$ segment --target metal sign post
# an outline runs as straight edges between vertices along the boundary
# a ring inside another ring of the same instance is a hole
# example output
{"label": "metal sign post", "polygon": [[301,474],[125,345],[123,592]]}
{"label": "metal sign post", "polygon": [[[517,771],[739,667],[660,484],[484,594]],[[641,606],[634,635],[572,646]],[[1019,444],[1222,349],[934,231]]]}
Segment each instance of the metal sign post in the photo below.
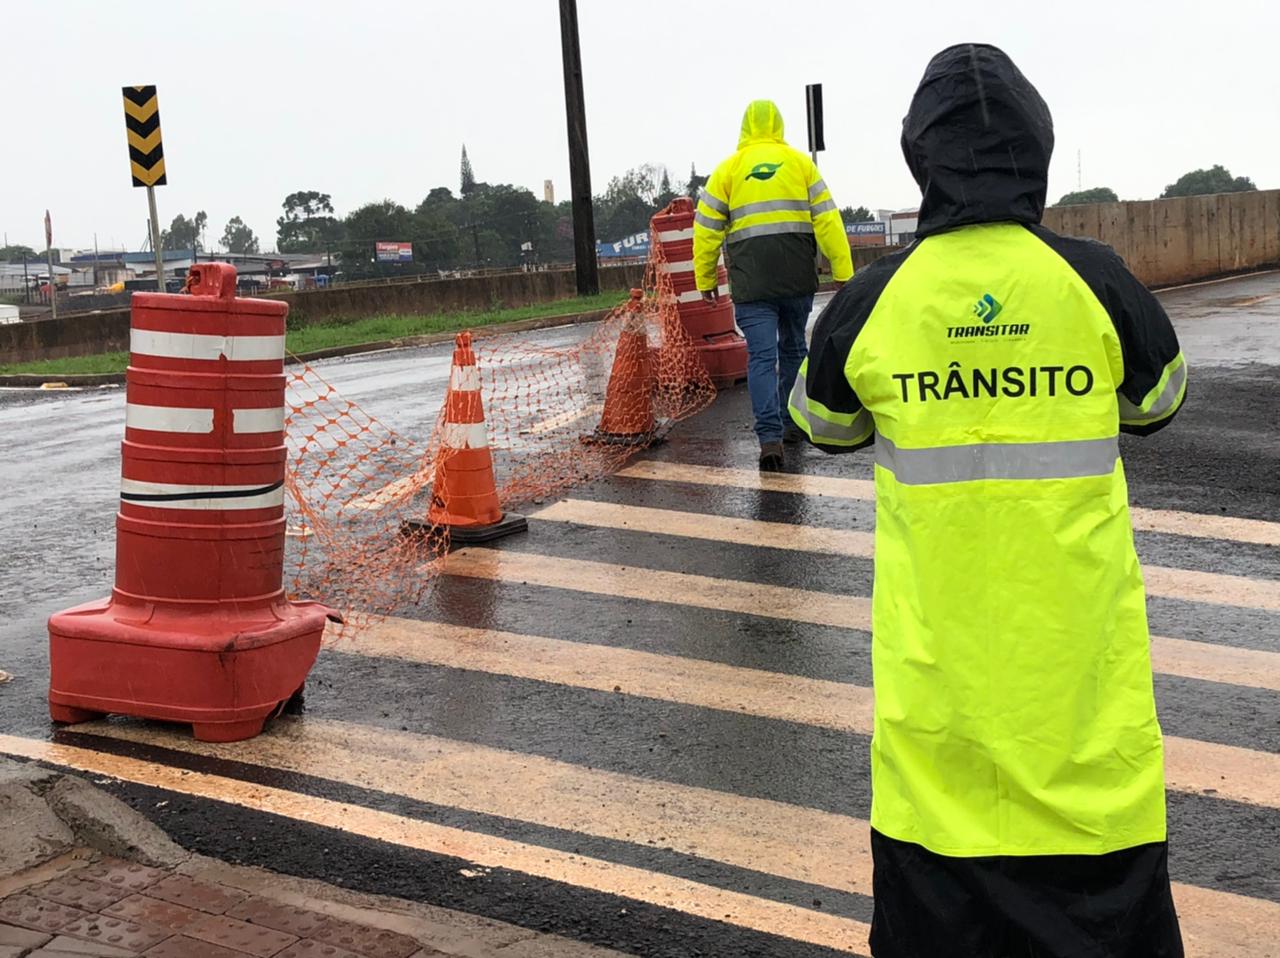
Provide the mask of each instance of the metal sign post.
{"label": "metal sign post", "polygon": [[45,219],[46,251],[49,276],[50,301],[53,319],[57,320],[57,296],[56,279],[53,267],[52,244],[52,234],[51,217],[48,209],[46,209]]}
{"label": "metal sign post", "polygon": [[816,164],[817,153],[825,150],[823,118],[822,84],[806,85],[806,93],[808,128],[808,140],[811,157]]}
{"label": "metal sign post", "polygon": [[133,187],[146,186],[149,207],[151,240],[156,262],[158,290],[162,292],[166,291],[159,226],[154,187],[167,184],[166,171],[162,145],[157,91],[154,85],[124,86],[123,97]]}

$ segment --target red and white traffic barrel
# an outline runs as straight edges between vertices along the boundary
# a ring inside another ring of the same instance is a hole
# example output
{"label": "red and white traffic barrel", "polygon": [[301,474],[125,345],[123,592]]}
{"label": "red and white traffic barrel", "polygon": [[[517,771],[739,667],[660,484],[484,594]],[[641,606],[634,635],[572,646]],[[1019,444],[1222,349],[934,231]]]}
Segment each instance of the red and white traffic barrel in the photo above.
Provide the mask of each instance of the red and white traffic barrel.
{"label": "red and white traffic barrel", "polygon": [[192,723],[200,739],[228,741],[256,735],[266,718],[301,688],[316,657],[329,609],[316,603],[287,601],[283,590],[285,445],[284,346],[286,303],[235,297],[236,272],[229,264],[208,263],[193,265],[186,295],[142,293],[133,296],[114,590],[110,598],[56,614],[50,619],[51,669],[50,707],[53,720],[75,722],[109,712]]}
{"label": "red and white traffic barrel", "polygon": [[651,219],[651,241],[659,245],[663,259],[662,269],[669,275],[682,324],[697,345],[699,354],[714,384],[720,388],[746,379],[747,351],[745,341],[736,329],[726,270],[722,259],[717,268],[718,303],[706,304],[697,288],[693,260],[693,244],[694,202],[681,196]]}

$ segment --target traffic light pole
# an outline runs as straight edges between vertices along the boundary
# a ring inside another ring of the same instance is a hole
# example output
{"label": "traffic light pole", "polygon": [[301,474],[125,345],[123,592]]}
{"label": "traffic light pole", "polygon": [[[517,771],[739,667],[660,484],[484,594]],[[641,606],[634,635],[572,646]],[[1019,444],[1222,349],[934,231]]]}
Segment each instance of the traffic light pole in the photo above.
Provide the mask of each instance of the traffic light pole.
{"label": "traffic light pole", "polygon": [[599,294],[599,279],[591,191],[589,161],[576,0],[560,0],[560,14],[570,169],[577,291],[580,296]]}

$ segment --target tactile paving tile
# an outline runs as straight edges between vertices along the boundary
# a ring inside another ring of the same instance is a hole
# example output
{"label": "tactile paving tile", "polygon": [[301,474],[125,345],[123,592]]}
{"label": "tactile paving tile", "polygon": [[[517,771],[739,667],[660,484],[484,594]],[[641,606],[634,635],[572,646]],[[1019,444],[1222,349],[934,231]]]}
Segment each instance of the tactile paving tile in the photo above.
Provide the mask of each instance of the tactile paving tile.
{"label": "tactile paving tile", "polygon": [[105,915],[90,915],[59,928],[59,933],[91,941],[101,942],[116,948],[139,952],[151,947],[173,935],[169,930]]}
{"label": "tactile paving tile", "polygon": [[143,958],[245,958],[245,955],[227,948],[197,939],[181,936],[174,936],[146,951]]}
{"label": "tactile paving tile", "polygon": [[158,927],[179,931],[194,923],[207,917],[206,913],[141,894],[134,894],[102,910],[104,914]]}
{"label": "tactile paving tile", "polygon": [[336,920],[332,920],[310,936],[313,940],[342,947],[358,953],[365,958],[407,958],[419,950],[420,946],[415,940],[397,933]]}
{"label": "tactile paving tile", "polygon": [[79,872],[80,876],[114,887],[123,889],[129,892],[137,892],[164,878],[168,873],[162,870],[114,858],[104,858]]}
{"label": "tactile paving tile", "polygon": [[231,917],[303,938],[311,936],[326,923],[330,920],[327,916],[305,909],[281,904],[267,899],[254,896],[247,899],[225,913]]}
{"label": "tactile paving tile", "polygon": [[316,941],[312,939],[305,939],[297,942],[278,954],[275,958],[366,958],[366,957],[338,946]]}
{"label": "tactile paving tile", "polygon": [[128,896],[130,892],[124,888],[111,886],[71,875],[62,877],[29,889],[29,893],[43,899],[53,901],[90,912],[98,912]]}
{"label": "tactile paving tile", "polygon": [[208,916],[184,929],[184,935],[206,941],[260,958],[268,958],[297,940],[296,936],[279,932],[264,926],[251,924],[224,915]]}
{"label": "tactile paving tile", "polygon": [[172,874],[146,889],[149,896],[211,914],[222,914],[248,897],[248,893],[195,879],[179,874]]}
{"label": "tactile paving tile", "polygon": [[0,920],[29,929],[52,933],[79,919],[89,917],[86,912],[54,902],[43,900],[27,894],[22,894],[9,897],[0,902]]}
{"label": "tactile paving tile", "polygon": [[70,958],[70,956],[83,956],[83,958],[137,958],[138,952],[105,945],[100,942],[91,942],[73,938],[60,934],[51,940],[39,951],[34,953],[30,958],[41,958],[46,955],[61,958]]}

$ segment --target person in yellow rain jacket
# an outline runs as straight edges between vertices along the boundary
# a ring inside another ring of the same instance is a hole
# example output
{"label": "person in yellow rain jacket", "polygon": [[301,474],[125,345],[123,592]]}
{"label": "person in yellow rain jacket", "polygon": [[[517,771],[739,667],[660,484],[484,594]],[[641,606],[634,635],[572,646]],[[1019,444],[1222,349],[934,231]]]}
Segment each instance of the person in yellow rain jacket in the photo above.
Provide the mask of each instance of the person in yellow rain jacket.
{"label": "person in yellow rain jacket", "polygon": [[876,704],[871,742],[874,958],[1178,958],[1183,952],[1168,871],[1162,738],[1155,707],[1143,583],[1131,526],[1119,434],[1147,435],[1169,424],[1184,400],[1188,370],[1168,315],[1111,249],[1094,241],[1061,237],[1041,227],[1054,137],[1050,112],[1037,91],[1003,52],[985,44],[946,49],[930,62],[904,122],[901,147],[923,194],[914,244],[867,267],[837,294],[815,325],[810,353],[790,399],[790,416],[821,449],[843,452],[874,444],[876,512],[872,656]]}
{"label": "person in yellow rain jacket", "polygon": [[782,440],[797,441],[802,437],[793,429],[784,429],[786,401],[805,355],[805,332],[818,282],[816,255],[819,247],[831,263],[834,281],[841,284],[853,275],[850,249],[838,208],[811,158],[786,145],[782,116],[773,102],[759,99],[747,105],[737,151],[714,170],[700,196],[694,224],[694,263],[697,286],[709,303],[718,300],[717,266],[724,244],[736,321],[747,341],[749,389],[760,448],[760,469],[776,472],[782,465]]}

